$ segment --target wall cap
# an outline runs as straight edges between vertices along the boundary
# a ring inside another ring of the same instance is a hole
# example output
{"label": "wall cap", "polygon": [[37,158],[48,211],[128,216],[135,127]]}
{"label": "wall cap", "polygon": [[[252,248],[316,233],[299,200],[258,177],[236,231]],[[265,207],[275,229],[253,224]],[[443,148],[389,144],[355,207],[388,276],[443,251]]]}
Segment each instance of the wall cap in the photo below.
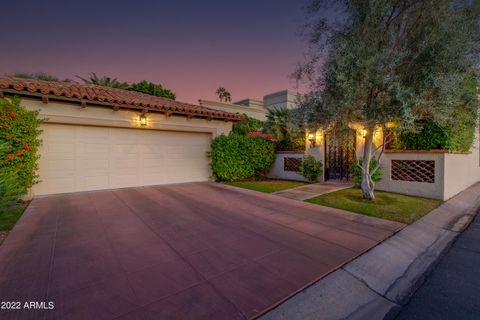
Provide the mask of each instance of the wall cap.
{"label": "wall cap", "polygon": [[386,148],[385,153],[405,153],[409,154],[416,153],[438,154],[463,154],[468,155],[466,154],[471,154],[471,152],[467,152],[453,151],[440,149],[424,150],[411,150],[391,149],[387,149]]}
{"label": "wall cap", "polygon": [[305,153],[305,151],[278,151],[275,153],[280,154],[299,154],[304,155]]}

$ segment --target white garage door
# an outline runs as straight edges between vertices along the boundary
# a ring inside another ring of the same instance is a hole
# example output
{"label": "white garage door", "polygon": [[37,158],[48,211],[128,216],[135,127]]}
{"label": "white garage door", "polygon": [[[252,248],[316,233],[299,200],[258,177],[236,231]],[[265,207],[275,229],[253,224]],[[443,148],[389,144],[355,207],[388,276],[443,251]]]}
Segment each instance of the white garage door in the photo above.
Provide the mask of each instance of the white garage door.
{"label": "white garage door", "polygon": [[195,133],[149,130],[47,124],[42,127],[43,131],[42,138],[43,144],[40,150],[39,171],[41,182],[32,188],[34,195],[39,195],[115,188],[199,181],[209,180],[210,172],[207,153],[209,149],[211,135],[204,133]]}

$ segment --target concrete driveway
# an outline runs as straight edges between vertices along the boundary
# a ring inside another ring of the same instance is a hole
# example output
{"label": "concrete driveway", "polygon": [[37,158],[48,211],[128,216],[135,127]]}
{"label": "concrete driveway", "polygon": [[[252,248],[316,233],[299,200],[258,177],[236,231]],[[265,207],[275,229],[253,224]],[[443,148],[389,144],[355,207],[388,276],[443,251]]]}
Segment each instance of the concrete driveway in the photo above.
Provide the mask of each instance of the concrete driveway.
{"label": "concrete driveway", "polygon": [[[33,200],[20,221],[0,248],[0,292],[2,301],[20,301],[21,310],[0,310],[0,319],[240,319],[253,318],[270,309],[389,236],[403,225],[271,195],[244,190],[213,183],[194,183],[188,184],[149,187],[45,197]],[[35,310],[25,309],[24,302],[39,301]],[[53,302],[54,308],[49,310],[49,302]]]}

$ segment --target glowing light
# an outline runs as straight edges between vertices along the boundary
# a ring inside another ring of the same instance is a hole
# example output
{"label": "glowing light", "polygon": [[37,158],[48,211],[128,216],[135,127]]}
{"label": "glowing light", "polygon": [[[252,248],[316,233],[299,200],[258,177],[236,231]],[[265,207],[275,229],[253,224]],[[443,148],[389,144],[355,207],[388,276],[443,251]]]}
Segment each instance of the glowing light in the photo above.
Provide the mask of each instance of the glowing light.
{"label": "glowing light", "polygon": [[139,121],[140,125],[145,126],[147,125],[147,119],[145,115],[141,115],[140,117],[139,115]]}

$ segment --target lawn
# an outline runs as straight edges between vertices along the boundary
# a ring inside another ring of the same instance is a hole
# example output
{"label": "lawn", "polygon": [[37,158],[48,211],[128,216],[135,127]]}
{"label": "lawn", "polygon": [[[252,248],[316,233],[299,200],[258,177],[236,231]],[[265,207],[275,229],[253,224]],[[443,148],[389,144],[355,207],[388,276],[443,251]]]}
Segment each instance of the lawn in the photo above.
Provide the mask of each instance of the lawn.
{"label": "lawn", "polygon": [[226,184],[233,186],[257,191],[266,193],[270,193],[298,187],[306,184],[304,182],[284,180],[271,180],[263,180],[247,181],[229,182]]}
{"label": "lawn", "polygon": [[363,200],[360,189],[356,188],[348,188],[306,200],[307,202],[350,211],[366,215],[409,224],[420,218],[441,204],[442,201],[379,191],[375,191],[376,198],[375,202],[371,202]]}
{"label": "lawn", "polygon": [[8,208],[0,213],[0,245],[8,233],[13,227],[21,216],[25,210],[29,203],[30,202],[23,202]]}

